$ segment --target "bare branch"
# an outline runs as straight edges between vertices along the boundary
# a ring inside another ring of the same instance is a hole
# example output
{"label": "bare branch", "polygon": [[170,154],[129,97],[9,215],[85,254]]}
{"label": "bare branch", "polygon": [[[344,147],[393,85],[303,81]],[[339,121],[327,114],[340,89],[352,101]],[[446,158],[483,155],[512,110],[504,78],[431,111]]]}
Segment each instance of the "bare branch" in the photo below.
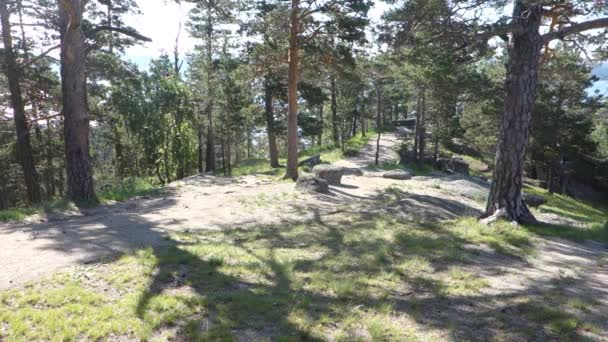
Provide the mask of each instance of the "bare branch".
{"label": "bare branch", "polygon": [[564,39],[566,36],[586,31],[595,29],[608,28],[608,17],[602,18],[579,23],[574,23],[568,26],[553,32],[548,33],[542,36],[544,42],[549,42],[556,39]]}

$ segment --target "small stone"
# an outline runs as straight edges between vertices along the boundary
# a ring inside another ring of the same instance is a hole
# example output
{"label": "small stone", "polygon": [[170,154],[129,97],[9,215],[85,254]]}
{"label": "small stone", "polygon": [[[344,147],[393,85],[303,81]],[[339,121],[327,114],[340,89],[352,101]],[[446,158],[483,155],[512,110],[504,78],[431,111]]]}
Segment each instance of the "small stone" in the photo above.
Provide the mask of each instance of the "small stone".
{"label": "small stone", "polygon": [[383,174],[383,178],[401,180],[408,180],[412,178],[412,176],[410,172],[403,170],[390,170],[392,171],[388,171]]}

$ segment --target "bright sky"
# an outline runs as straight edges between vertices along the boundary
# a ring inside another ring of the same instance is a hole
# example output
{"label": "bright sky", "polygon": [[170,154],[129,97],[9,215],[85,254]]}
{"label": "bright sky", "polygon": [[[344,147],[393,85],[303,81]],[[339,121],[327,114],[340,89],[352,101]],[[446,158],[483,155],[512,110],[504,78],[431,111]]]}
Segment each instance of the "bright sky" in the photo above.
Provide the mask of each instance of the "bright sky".
{"label": "bright sky", "polygon": [[[157,57],[163,52],[172,52],[175,44],[175,40],[179,31],[180,23],[182,24],[182,28],[180,38],[179,49],[182,54],[189,52],[195,47],[196,40],[191,37],[185,28],[188,18],[187,14],[192,5],[184,3],[180,5],[171,0],[136,0],[136,1],[143,15],[134,16],[127,18],[126,22],[133,27],[146,36],[152,38],[152,42],[130,48],[127,52],[127,58],[143,67],[148,65],[150,59]],[[376,1],[374,6],[368,16],[373,20],[378,22],[383,12],[389,7],[384,2]]]}

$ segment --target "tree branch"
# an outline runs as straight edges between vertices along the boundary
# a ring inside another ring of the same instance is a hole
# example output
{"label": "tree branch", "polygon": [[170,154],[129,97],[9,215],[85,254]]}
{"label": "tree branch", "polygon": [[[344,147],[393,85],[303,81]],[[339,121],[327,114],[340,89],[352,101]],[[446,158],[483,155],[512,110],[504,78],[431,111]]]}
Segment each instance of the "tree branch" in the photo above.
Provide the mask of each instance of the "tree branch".
{"label": "tree branch", "polygon": [[40,54],[34,57],[19,64],[19,68],[23,68],[28,66],[45,57],[50,53],[55,50],[61,47],[60,43],[57,45],[53,46],[48,49]]}
{"label": "tree branch", "polygon": [[132,29],[128,29],[103,25],[102,26],[98,26],[89,32],[89,36],[92,36],[99,32],[104,31],[111,31],[120,33],[142,41],[150,42],[153,40],[143,35]]}
{"label": "tree branch", "polygon": [[604,28],[608,28],[608,17],[602,18],[579,23],[574,23],[568,26],[553,32],[550,32],[543,35],[542,38],[545,43],[551,41],[555,39],[564,39],[566,36],[590,30]]}

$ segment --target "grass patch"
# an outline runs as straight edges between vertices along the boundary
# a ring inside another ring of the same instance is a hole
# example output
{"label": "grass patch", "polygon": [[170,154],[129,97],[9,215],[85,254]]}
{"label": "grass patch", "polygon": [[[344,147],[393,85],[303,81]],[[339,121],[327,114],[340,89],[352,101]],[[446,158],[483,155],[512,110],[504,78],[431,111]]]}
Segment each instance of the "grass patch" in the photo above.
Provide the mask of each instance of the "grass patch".
{"label": "grass patch", "polygon": [[591,240],[608,243],[608,211],[605,207],[595,206],[585,202],[577,200],[568,196],[557,194],[551,194],[545,190],[537,187],[525,186],[524,191],[531,194],[542,196],[547,202],[538,209],[538,212],[554,214],[577,221],[583,224],[577,227],[566,225],[526,225],[527,229],[539,235],[554,236],[577,241]]}
{"label": "grass patch", "polygon": [[22,221],[31,216],[49,214],[60,212],[72,209],[76,209],[76,205],[72,202],[66,199],[55,199],[30,207],[14,208],[0,211],[0,222],[15,221]]}
{"label": "grass patch", "polygon": [[[375,133],[372,131],[367,133],[364,138],[360,133],[345,142],[345,148],[343,152],[340,146],[333,144],[328,144],[312,147],[299,152],[299,162],[316,155],[320,155],[323,163],[332,163],[357,153],[366,145],[369,140]],[[277,176],[285,172],[285,167],[274,168],[270,167],[270,162],[265,159],[252,159],[242,161],[232,168],[232,176],[242,176],[255,174]],[[286,164],[286,157],[279,159],[281,165]],[[218,175],[223,174],[219,170]],[[304,167],[303,170],[310,171]]]}
{"label": "grass patch", "polygon": [[98,197],[101,203],[112,201],[116,201],[121,202],[137,196],[156,195],[160,192],[161,186],[147,179],[132,177],[131,178],[127,178],[116,183],[105,186],[98,192]]}

